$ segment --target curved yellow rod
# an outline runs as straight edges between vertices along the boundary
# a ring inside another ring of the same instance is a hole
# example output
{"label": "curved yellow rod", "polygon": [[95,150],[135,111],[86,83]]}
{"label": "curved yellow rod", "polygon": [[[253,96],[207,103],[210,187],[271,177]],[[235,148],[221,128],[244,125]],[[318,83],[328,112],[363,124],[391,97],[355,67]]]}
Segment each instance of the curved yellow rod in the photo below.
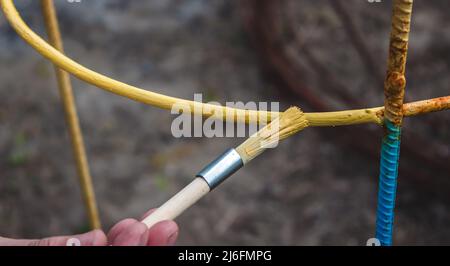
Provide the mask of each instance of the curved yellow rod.
{"label": "curved yellow rod", "polygon": [[[222,119],[234,117],[234,121],[243,122],[255,121],[254,119],[260,120],[261,117],[267,117],[269,121],[278,116],[279,112],[271,112],[239,109],[196,102],[169,96],[141,89],[113,79],[89,69],[79,64],[66,56],[54,48],[29,28],[20,16],[12,0],[0,0],[2,9],[8,21],[15,30],[23,39],[43,56],[62,69],[72,74],[82,80],[110,92],[130,99],[157,107],[170,110],[175,104],[179,106],[188,107],[186,110],[193,114]],[[306,118],[311,126],[336,126],[369,123],[383,124],[383,107],[377,107],[375,108],[317,113],[305,113]],[[405,111],[405,115],[416,115],[425,111],[431,112],[436,110],[432,108],[424,109],[416,108],[416,110],[421,110],[421,112],[409,112]],[[450,108],[450,97],[444,97],[445,101],[440,105],[439,110]],[[404,104],[404,109],[408,110],[408,104]]]}

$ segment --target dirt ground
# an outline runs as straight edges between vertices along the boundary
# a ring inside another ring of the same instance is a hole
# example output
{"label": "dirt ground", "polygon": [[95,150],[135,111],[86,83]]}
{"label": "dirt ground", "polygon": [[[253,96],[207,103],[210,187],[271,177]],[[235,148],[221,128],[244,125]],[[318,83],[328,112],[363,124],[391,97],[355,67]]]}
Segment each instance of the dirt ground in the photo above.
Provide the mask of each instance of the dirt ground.
{"label": "dirt ground", "polygon": [[[194,94],[202,92],[206,100],[225,101],[279,101],[283,107],[303,101],[285,94],[262,66],[260,57],[243,26],[239,1],[177,0],[156,1],[84,0],[79,3],[56,0],[67,55],[91,69],[131,84],[173,96],[192,99]],[[374,236],[378,166],[378,162],[358,151],[337,143],[330,136],[339,129],[310,128],[263,155],[236,174],[219,188],[179,217],[180,244],[193,245],[364,245],[367,239]],[[0,17],[0,152],[0,236],[31,238],[60,234],[80,233],[88,227],[52,66],[19,38],[9,26],[2,13]],[[73,84],[103,225],[107,229],[122,218],[138,217],[148,209],[159,205],[187,184],[204,165],[227,148],[238,145],[243,139],[219,138],[172,138],[170,125],[174,117],[169,112],[113,95],[73,78]],[[442,170],[425,168],[425,181],[410,181],[400,172],[397,198],[394,243],[399,245],[450,244],[450,220],[449,173]],[[450,28],[449,3],[435,0],[417,3],[411,37],[408,101],[449,95]],[[342,35],[342,27],[333,28],[333,43],[326,39],[326,32],[314,18],[327,16],[333,22],[336,18],[330,11],[327,1],[303,1],[298,1],[302,7],[298,15],[311,39],[316,41],[314,52],[326,60],[345,50],[349,43]],[[377,61],[383,70],[387,56],[390,13],[390,1],[370,5],[364,1],[348,1],[359,24],[373,11],[372,24],[362,28],[367,32]],[[416,131],[440,142],[440,155],[448,159],[450,152],[449,111],[405,120],[405,130]],[[370,77],[363,76],[359,62],[346,59],[327,63],[336,70],[351,92],[359,93],[367,106],[383,105],[382,90],[358,91]],[[16,1],[23,17],[32,29],[45,36],[38,1]],[[431,117],[447,121],[445,126],[424,128],[425,120]],[[312,87],[321,86],[311,73],[307,82]],[[331,133],[327,135],[318,134],[322,129]],[[350,72],[357,79],[346,79]],[[370,143],[379,147],[380,142]]]}

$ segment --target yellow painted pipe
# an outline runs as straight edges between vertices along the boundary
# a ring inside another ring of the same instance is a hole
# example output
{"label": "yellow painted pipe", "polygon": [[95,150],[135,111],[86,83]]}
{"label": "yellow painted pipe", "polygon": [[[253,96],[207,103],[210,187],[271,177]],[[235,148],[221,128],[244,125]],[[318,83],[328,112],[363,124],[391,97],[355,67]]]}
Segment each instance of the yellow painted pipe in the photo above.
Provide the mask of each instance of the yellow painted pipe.
{"label": "yellow painted pipe", "polygon": [[[164,109],[171,110],[173,105],[186,106],[189,113],[222,119],[227,118],[228,114],[232,114],[236,121],[244,122],[250,122],[254,116],[259,121],[260,117],[268,117],[268,122],[272,119],[278,116],[279,112],[271,112],[239,109],[196,102],[184,99],[169,96],[138,88],[113,79],[89,69],[69,58],[54,48],[29,28],[20,16],[12,0],[0,0],[1,7],[7,19],[11,25],[20,36],[37,51],[46,58],[62,69],[72,74],[82,80],[112,93],[140,102]],[[314,113],[305,113],[306,118],[311,126],[337,126],[370,123],[383,124],[384,107],[377,107],[364,109]],[[404,115],[409,116],[420,114],[426,112],[431,112],[450,108],[450,96],[442,97],[438,105],[430,105],[426,108],[422,108],[417,105],[426,103],[424,101],[420,102],[414,103],[414,109],[408,110],[409,104],[403,105],[404,111]]]}

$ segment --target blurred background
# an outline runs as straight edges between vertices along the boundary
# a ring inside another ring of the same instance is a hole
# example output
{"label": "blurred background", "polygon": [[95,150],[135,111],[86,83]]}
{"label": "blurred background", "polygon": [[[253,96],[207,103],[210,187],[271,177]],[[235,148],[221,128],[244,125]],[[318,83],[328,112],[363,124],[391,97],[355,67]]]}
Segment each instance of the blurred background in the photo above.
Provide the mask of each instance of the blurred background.
{"label": "blurred background", "polygon": [[[280,1],[258,0],[163,0],[159,1],[83,0],[79,3],[56,0],[66,51],[71,58],[99,72],[133,85],[173,96],[192,99],[194,93],[203,93],[205,101],[280,101],[282,108],[297,105],[309,112],[383,106],[383,83],[390,29],[391,1],[383,0],[379,3],[360,0],[290,0]],[[374,235],[379,155],[382,128],[373,125],[332,128],[310,128],[254,161],[177,219],[181,229],[179,244],[196,245],[363,245]],[[0,14],[0,235],[18,238],[35,238],[53,235],[79,233],[89,229],[79,188],[70,145],[52,66],[19,38]],[[172,138],[170,127],[174,117],[169,112],[128,100],[73,79],[74,90],[104,229],[108,230],[115,222],[127,217],[138,217],[148,209],[159,205],[187,184],[204,165],[227,148],[238,145],[244,139],[216,138]],[[405,119],[396,208],[394,243],[402,245],[450,244],[450,159],[450,115],[446,111]],[[450,43],[450,2],[445,0],[416,1],[413,16],[407,76],[406,102],[449,95]],[[26,22],[39,34],[46,36],[38,0],[15,1]]]}

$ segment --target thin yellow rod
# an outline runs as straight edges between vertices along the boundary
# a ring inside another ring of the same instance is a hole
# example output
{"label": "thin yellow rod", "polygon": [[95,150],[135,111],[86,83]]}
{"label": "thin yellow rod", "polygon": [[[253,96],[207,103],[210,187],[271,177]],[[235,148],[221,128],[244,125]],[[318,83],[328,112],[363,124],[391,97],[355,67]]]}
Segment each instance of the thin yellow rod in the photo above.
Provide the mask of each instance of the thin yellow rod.
{"label": "thin yellow rod", "polygon": [[[91,70],[79,64],[58,51],[41,38],[28,27],[20,16],[14,5],[13,0],[0,0],[1,7],[8,21],[18,34],[29,44],[43,56],[61,68],[88,83],[121,96],[140,102],[164,109],[170,110],[174,104],[187,107],[186,111],[190,113],[221,119],[232,116],[239,122],[249,122],[253,118],[258,118],[258,122],[261,117],[268,117],[267,122],[270,122],[274,118],[278,117],[279,113],[262,111],[246,110],[224,107],[218,107],[214,105],[200,103],[178,98],[172,97],[138,88],[113,79]],[[308,121],[310,126],[337,126],[370,123],[383,124],[384,107],[377,107],[375,108],[317,113],[305,113],[305,116]],[[415,109],[411,111],[405,111],[405,116],[446,109],[450,108],[449,103],[449,98],[445,97],[446,102],[440,105],[444,109],[435,109],[435,105],[428,108],[422,109],[415,105]],[[409,105],[404,105],[405,109]],[[414,112],[418,110],[421,112]]]}
{"label": "thin yellow rod", "polygon": [[[55,66],[55,70],[61,99],[64,107],[65,116],[69,131],[73,151],[82,192],[89,219],[91,229],[97,229],[101,228],[101,224],[98,211],[95,194],[92,182],[85,150],[83,138],[80,126],[71,84],[70,77],[68,73]],[[59,51],[64,53],[63,44],[59,28],[57,16],[54,6],[53,0],[41,0],[42,10],[50,43]]]}

